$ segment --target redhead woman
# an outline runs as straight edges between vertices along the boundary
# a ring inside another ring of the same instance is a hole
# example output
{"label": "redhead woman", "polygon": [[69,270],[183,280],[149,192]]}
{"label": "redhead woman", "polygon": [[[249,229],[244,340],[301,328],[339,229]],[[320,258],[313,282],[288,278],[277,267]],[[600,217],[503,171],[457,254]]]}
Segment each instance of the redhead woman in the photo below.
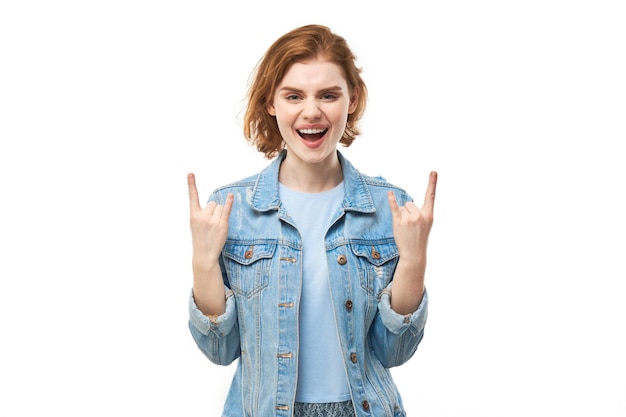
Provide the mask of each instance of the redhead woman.
{"label": "redhead woman", "polygon": [[189,328],[197,345],[210,361],[224,366],[238,361],[222,413],[223,417],[318,416],[392,417],[406,415],[400,394],[389,370],[411,359],[423,337],[428,306],[425,278],[428,239],[432,225],[437,173],[430,173],[423,203],[419,207],[402,188],[358,171],[338,148],[350,146],[360,133],[358,125],[366,106],[367,90],[355,57],[345,40],[323,25],[309,25],[289,31],[272,44],[257,66],[249,89],[243,134],[270,162],[262,172],[214,190],[206,205],[200,203],[194,174],[188,174],[192,244],[193,287],[189,303]]}

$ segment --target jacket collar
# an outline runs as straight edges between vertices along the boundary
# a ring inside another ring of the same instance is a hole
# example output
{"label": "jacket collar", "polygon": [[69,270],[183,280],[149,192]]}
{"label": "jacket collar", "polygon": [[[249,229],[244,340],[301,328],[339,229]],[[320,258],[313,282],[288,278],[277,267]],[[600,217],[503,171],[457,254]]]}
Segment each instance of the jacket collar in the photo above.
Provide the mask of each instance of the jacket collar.
{"label": "jacket collar", "polygon": [[[338,157],[343,171],[344,185],[345,191],[342,205],[345,211],[355,211],[371,213],[376,211],[373,201],[364,176],[337,150]],[[278,210],[280,205],[278,176],[280,166],[286,155],[286,150],[283,150],[275,160],[262,171],[258,174],[254,187],[249,195],[248,200],[249,204],[256,210],[261,211]]]}

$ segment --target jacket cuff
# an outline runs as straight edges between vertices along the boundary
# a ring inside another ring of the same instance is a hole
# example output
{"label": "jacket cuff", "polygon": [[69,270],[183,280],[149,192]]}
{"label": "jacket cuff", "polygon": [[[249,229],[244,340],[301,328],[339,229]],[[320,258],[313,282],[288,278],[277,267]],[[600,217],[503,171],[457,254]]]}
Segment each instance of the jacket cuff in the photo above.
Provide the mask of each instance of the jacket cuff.
{"label": "jacket cuff", "polygon": [[220,337],[221,337],[229,333],[235,325],[237,316],[236,311],[236,304],[235,299],[233,296],[232,290],[225,288],[226,294],[226,302],[225,311],[222,315],[209,317],[203,314],[197,306],[193,294],[193,290],[191,291],[189,299],[189,312],[190,322],[198,331],[204,335],[208,335],[209,333],[213,333]]}
{"label": "jacket cuff", "polygon": [[425,288],[421,302],[416,311],[410,314],[402,315],[395,312],[391,307],[390,300],[391,302],[391,283],[386,289],[381,292],[378,308],[384,326],[392,333],[402,335],[409,327],[414,327],[417,331],[421,331],[425,327],[428,311],[428,294]]}

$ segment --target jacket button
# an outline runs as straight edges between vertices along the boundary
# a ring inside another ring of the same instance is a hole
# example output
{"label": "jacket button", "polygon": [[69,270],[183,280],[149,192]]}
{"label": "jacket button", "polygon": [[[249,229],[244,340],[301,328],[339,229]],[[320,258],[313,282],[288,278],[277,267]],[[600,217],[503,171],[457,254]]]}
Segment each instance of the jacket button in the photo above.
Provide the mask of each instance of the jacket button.
{"label": "jacket button", "polygon": [[249,250],[247,250],[244,255],[245,258],[248,259],[252,258],[253,254],[253,250],[251,249]]}
{"label": "jacket button", "polygon": [[377,260],[381,258],[381,256],[379,252],[374,248],[372,248],[372,250],[371,254],[373,258]]}
{"label": "jacket button", "polygon": [[353,352],[352,354],[351,352],[350,358],[353,363],[356,363],[357,361],[357,354]]}
{"label": "jacket button", "polygon": [[345,303],[345,308],[349,311],[351,311],[353,306],[353,302],[351,300],[347,300]]}
{"label": "jacket button", "polygon": [[345,265],[347,263],[347,259],[344,255],[340,255],[339,257],[338,255],[337,262],[341,265]]}
{"label": "jacket button", "polygon": [[368,411],[370,407],[369,402],[366,400],[365,399],[362,403],[362,408],[366,411]]}

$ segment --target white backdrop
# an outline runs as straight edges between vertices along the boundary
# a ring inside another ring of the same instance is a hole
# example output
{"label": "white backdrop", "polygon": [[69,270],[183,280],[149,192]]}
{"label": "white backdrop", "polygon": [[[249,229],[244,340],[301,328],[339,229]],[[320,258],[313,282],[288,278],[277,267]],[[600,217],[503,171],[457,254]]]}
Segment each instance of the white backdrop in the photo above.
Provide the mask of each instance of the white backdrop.
{"label": "white backdrop", "polygon": [[427,278],[431,304],[425,339],[412,361],[393,371],[410,416],[440,417],[543,416],[626,416],[626,388],[624,279],[625,221],[623,145],[626,138],[626,15],[621,1],[442,1],[399,4],[356,1],[278,2],[138,1],[7,1],[0,4],[0,242],[1,416],[173,416],[192,415],[219,416],[233,368],[213,365],[197,350],[187,328],[187,299],[191,284],[186,173],[195,171],[202,199],[215,187],[258,171],[268,163],[243,141],[238,115],[251,70],[270,43],[285,32],[306,23],[323,23],[345,37],[357,54],[371,95],[361,138],[343,152],[365,173],[385,176],[422,200],[429,170],[436,169],[440,175]]}

